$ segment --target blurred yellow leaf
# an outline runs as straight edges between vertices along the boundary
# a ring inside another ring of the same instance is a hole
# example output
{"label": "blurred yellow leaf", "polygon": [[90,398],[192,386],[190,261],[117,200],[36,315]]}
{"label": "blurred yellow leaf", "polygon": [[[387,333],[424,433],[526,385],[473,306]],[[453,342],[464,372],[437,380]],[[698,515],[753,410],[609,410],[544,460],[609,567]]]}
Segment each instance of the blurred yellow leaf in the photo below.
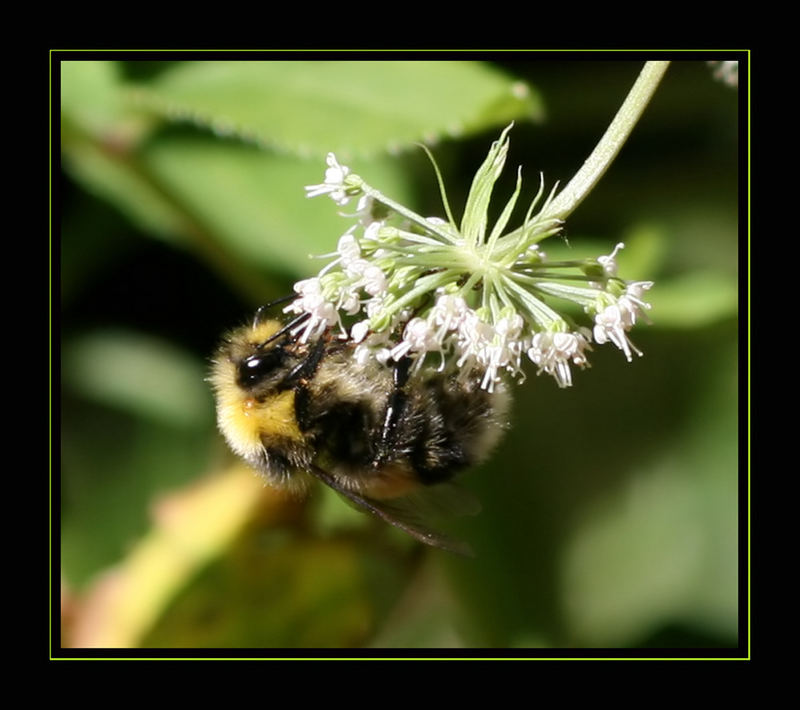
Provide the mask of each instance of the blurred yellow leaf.
{"label": "blurred yellow leaf", "polygon": [[70,645],[74,647],[93,647],[118,648],[133,647],[156,620],[168,602],[194,572],[223,551],[246,523],[257,505],[263,505],[265,498],[278,506],[283,500],[283,494],[264,486],[263,481],[244,465],[237,465],[220,474],[203,480],[190,488],[157,502],[154,512],[155,524],[152,530],[133,550],[123,563],[103,576],[83,600],[75,616]]}

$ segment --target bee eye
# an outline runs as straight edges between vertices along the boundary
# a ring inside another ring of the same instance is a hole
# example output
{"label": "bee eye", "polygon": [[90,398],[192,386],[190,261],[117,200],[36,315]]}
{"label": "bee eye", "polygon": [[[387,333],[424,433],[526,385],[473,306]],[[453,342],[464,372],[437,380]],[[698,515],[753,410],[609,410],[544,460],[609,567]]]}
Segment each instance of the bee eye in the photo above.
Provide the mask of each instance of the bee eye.
{"label": "bee eye", "polygon": [[240,363],[238,371],[238,379],[241,386],[252,386],[260,382],[282,364],[285,358],[285,353],[279,347],[264,353],[249,356]]}

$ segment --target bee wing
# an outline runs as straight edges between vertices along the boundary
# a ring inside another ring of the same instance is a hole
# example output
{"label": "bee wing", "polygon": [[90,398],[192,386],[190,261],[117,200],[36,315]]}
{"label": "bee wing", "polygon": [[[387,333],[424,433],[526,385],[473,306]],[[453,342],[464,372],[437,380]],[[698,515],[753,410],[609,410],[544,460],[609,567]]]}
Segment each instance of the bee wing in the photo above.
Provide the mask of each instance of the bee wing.
{"label": "bee wing", "polygon": [[340,485],[333,475],[315,466],[311,466],[310,471],[314,476],[333,489],[349,501],[371,513],[375,516],[405,532],[421,542],[425,544],[465,556],[471,557],[475,556],[468,544],[432,530],[423,522],[412,498],[381,501],[365,497]]}
{"label": "bee wing", "polygon": [[446,482],[430,486],[425,486],[408,494],[402,500],[408,500],[410,505],[419,510],[422,517],[432,517],[473,516],[478,514],[482,508],[481,503],[473,493],[453,482]]}

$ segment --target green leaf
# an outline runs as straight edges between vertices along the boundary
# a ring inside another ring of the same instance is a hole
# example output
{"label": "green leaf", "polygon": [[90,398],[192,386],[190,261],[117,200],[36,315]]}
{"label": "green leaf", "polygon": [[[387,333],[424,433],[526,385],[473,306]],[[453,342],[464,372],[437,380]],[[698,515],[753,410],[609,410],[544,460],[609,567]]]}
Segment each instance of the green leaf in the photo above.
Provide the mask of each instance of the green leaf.
{"label": "green leaf", "polygon": [[630,278],[634,276],[639,280],[656,278],[669,248],[669,241],[663,229],[653,225],[639,224],[626,231],[621,240],[625,245],[624,249],[620,251],[617,260],[619,268],[618,275],[622,278]]}
{"label": "green leaf", "polygon": [[92,133],[99,133],[118,121],[122,111],[118,66],[117,62],[97,61],[65,61],[60,63],[61,103],[62,118],[68,120]]}
{"label": "green leaf", "polygon": [[183,216],[136,170],[134,154],[152,127],[152,120],[130,112],[119,77],[119,66],[116,62],[94,61],[65,61],[60,64],[61,96],[61,148],[66,170],[91,193],[112,203],[127,216],[146,230],[168,239],[185,228]]}
{"label": "green leaf", "polygon": [[190,429],[204,427],[210,423],[212,409],[209,392],[204,382],[204,369],[198,362],[176,348],[153,338],[123,331],[105,331],[88,335],[67,344],[63,354],[63,375],[65,384],[86,398],[174,427]]}
{"label": "green leaf", "polygon": [[728,318],[735,317],[738,311],[738,284],[734,277],[715,271],[695,271],[663,282],[657,282],[647,296],[647,300],[652,304],[651,317],[659,327],[669,327],[700,328]]}
{"label": "green leaf", "polygon": [[617,646],[633,644],[675,622],[683,622],[732,642],[736,639],[738,619],[738,467],[737,463],[738,395],[737,353],[734,345],[719,354],[684,430],[662,450],[654,451],[652,460],[639,468],[618,490],[610,492],[597,502],[576,529],[564,552],[563,577],[565,608],[577,644]]}
{"label": "green leaf", "polygon": [[[334,251],[339,237],[349,224],[338,215],[336,207],[327,199],[307,200],[303,185],[319,183],[324,175],[324,163],[277,155],[234,141],[222,141],[202,136],[165,136],[148,147],[141,159],[155,182],[202,225],[211,236],[240,259],[273,273],[285,273],[293,276],[314,274],[324,263],[308,257]],[[388,160],[359,164],[358,169],[400,200],[408,199],[408,188],[404,184],[398,162]]]}
{"label": "green leaf", "polygon": [[71,177],[85,187],[88,192],[111,203],[135,224],[148,233],[173,242],[188,230],[186,218],[175,205],[170,203],[146,177],[142,175],[126,157],[108,151],[100,144],[84,137],[65,136],[62,145],[65,167]]}
{"label": "green leaf", "polygon": [[428,558],[427,563],[420,567],[411,581],[406,592],[385,624],[370,642],[370,648],[461,648],[466,645],[459,630],[459,605],[440,568],[432,558]]}
{"label": "green leaf", "polygon": [[394,601],[403,587],[402,567],[395,561],[377,556],[369,549],[345,540],[292,539],[282,534],[261,529],[243,535],[225,557],[208,566],[181,591],[142,643],[143,647],[164,647],[339,648],[363,645],[387,605]]}
{"label": "green leaf", "polygon": [[474,132],[516,119],[542,120],[543,110],[538,94],[487,65],[470,62],[357,61],[229,62],[186,62],[162,74],[152,84],[140,87],[134,94],[137,101],[168,118],[189,120],[223,135],[231,134],[299,155],[320,157],[333,150],[343,158],[408,148],[414,143]]}
{"label": "green leaf", "polygon": [[184,484],[208,469],[210,426],[199,430],[169,426],[109,408],[75,401],[73,397],[65,397],[61,411],[61,562],[64,575],[72,586],[80,588],[102,570],[120,561],[133,542],[147,530],[153,498],[167,490]]}
{"label": "green leaf", "polygon": [[575,539],[566,551],[564,583],[566,608],[575,634],[587,645],[628,645],[657,630],[660,625],[675,618],[686,601],[687,593],[707,561],[704,524],[696,510],[698,491],[690,476],[682,475],[680,461],[674,457],[631,480],[623,491],[602,501],[576,533]]}
{"label": "green leaf", "polygon": [[221,474],[206,477],[167,495],[148,502],[152,514],[149,529],[133,545],[129,545],[125,557],[87,590],[82,608],[78,610],[69,634],[69,643],[79,646],[131,647],[149,630],[175,594],[206,564],[227,549],[237,537],[260,503],[268,510],[276,507],[269,502],[270,496],[250,470],[237,466]]}

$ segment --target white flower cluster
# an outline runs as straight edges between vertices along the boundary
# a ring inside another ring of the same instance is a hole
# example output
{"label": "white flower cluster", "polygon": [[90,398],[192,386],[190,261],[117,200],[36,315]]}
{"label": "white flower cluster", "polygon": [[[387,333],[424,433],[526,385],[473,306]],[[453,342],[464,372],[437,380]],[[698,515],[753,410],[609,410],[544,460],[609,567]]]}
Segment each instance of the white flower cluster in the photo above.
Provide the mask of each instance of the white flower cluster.
{"label": "white flower cluster", "polygon": [[583,351],[592,349],[589,344],[590,335],[586,334],[586,328],[581,331],[571,332],[541,332],[534,335],[527,353],[530,359],[539,366],[539,372],[544,372],[554,377],[560,387],[567,387],[572,385],[570,362],[582,368],[589,365]]}
{"label": "white flower cluster", "polygon": [[[537,242],[558,232],[561,224],[546,215],[547,203],[538,215],[531,216],[542,188],[530,208],[523,227],[500,236],[519,190],[519,185],[499,223],[486,238],[488,195],[501,170],[507,148],[505,134],[493,146],[472,188],[461,226],[436,218],[424,218],[383,196],[329,154],[324,183],[306,187],[308,197],[327,194],[341,207],[357,196],[357,223],[340,238],[332,261],[314,278],[296,283],[297,297],[285,311],[306,316],[293,331],[303,342],[320,336],[327,329],[338,324],[341,336],[356,342],[355,357],[362,362],[372,357],[383,363],[411,357],[414,370],[423,367],[429,353],[438,353],[438,369],[453,368],[461,378],[479,372],[482,387],[491,392],[504,374],[524,379],[523,355],[564,388],[572,385],[572,366],[587,367],[591,344],[613,343],[631,361],[632,353],[641,354],[628,337],[628,332],[650,307],[643,299],[653,282],[641,281],[626,283],[617,277],[617,255],[624,245],[618,243],[611,253],[592,260],[549,263]],[[550,305],[551,298],[573,300],[594,320],[592,328],[577,325]],[[370,216],[375,202],[402,218],[401,226],[391,226],[388,218],[377,222]],[[359,317],[347,330],[340,316]],[[559,279],[561,269],[571,271]],[[586,285],[575,286],[576,278]]]}
{"label": "white flower cluster", "polygon": [[293,290],[300,295],[284,311],[288,313],[305,314],[309,316],[293,331],[294,335],[300,334],[299,341],[303,343],[320,336],[327,328],[340,322],[338,310],[335,304],[326,300],[323,294],[319,278],[310,278],[296,283]]}
{"label": "white flower cluster", "polygon": [[614,303],[608,306],[595,316],[594,339],[598,344],[611,342],[623,351],[628,361],[632,360],[631,350],[641,357],[642,353],[632,343],[626,334],[635,324],[638,316],[642,314],[644,310],[650,309],[650,305],[642,300],[643,293],[652,287],[653,282],[635,282],[628,285],[624,294]]}
{"label": "white flower cluster", "polygon": [[323,183],[311,186],[306,186],[307,197],[314,197],[324,194],[328,194],[335,203],[341,206],[346,205],[350,200],[345,183],[345,179],[349,175],[350,171],[348,167],[340,165],[333,153],[327,153],[326,162],[328,166]]}

